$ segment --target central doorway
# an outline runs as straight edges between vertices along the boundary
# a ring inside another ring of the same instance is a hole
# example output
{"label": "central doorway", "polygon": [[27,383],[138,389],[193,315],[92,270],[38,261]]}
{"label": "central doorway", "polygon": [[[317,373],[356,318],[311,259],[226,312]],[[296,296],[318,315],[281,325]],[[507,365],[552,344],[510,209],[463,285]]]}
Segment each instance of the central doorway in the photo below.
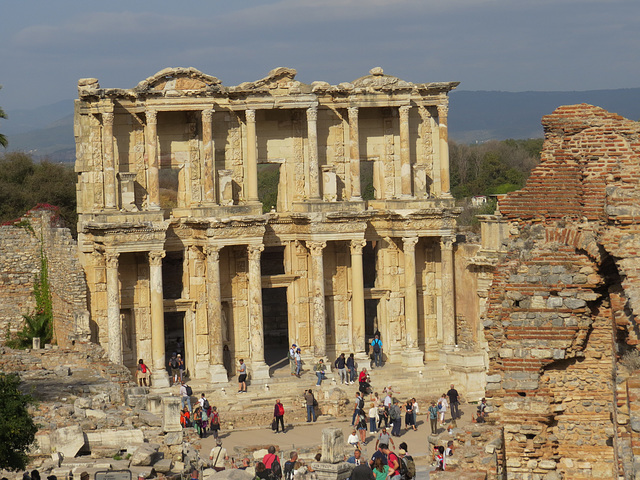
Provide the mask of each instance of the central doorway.
{"label": "central doorway", "polygon": [[185,337],[184,332],[184,324],[185,312],[164,312],[164,319],[165,341],[166,363],[167,371],[170,372],[169,361],[173,353],[180,353],[186,365],[187,365],[187,360],[184,345],[184,341]]}
{"label": "central doorway", "polygon": [[278,368],[288,365],[287,356],[289,345],[287,287],[278,287],[276,288],[262,288],[263,308],[263,321],[264,343],[265,361],[269,366]]}

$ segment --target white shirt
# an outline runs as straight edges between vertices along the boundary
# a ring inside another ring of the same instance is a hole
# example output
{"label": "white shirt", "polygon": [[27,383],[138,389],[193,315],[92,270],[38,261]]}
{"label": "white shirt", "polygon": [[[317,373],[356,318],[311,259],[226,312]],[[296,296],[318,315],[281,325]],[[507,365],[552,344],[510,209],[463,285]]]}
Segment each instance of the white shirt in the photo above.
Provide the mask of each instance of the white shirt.
{"label": "white shirt", "polygon": [[353,434],[353,433],[349,435],[348,439],[348,443],[352,445],[356,445],[359,441],[357,434]]}
{"label": "white shirt", "polygon": [[379,419],[378,410],[378,408],[376,407],[372,407],[369,411],[369,418],[374,418],[377,420]]}
{"label": "white shirt", "polygon": [[392,404],[392,399],[391,395],[387,395],[384,400],[384,404],[386,407],[390,407]]}

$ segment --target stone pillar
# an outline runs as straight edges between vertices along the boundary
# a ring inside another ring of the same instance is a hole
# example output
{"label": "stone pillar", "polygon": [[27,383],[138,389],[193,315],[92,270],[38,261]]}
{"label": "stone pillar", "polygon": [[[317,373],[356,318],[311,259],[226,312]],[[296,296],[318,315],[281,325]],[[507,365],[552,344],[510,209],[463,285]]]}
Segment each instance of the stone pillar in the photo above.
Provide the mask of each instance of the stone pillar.
{"label": "stone pillar", "polygon": [[221,297],[220,274],[219,258],[220,248],[216,246],[207,245],[206,250],[207,260],[207,271],[206,283],[207,295],[207,311],[210,369],[210,379],[212,383],[225,383],[228,381],[227,372],[224,366],[223,359],[223,350]]}
{"label": "stone pillar", "polygon": [[160,210],[159,182],[159,164],[157,148],[157,111],[153,110],[146,110],[146,133],[148,172],[147,185],[147,201],[149,210]]}
{"label": "stone pillar", "polygon": [[423,354],[418,348],[418,309],[416,279],[415,254],[415,248],[418,241],[418,237],[403,237],[404,264],[405,282],[405,320],[406,342],[405,349],[402,355],[404,367],[417,367],[423,365]]}
{"label": "stone pillar", "polygon": [[442,197],[451,197],[450,190],[450,179],[449,158],[448,135],[447,117],[448,113],[448,106],[444,105],[438,105],[439,140],[440,152],[440,167],[441,187]]}
{"label": "stone pillar", "polygon": [[440,244],[441,248],[442,278],[441,282],[442,286],[443,330],[443,345],[444,349],[449,350],[453,349],[456,340],[455,307],[454,267],[453,251],[454,237],[450,236],[448,237],[442,237]]}
{"label": "stone pillar", "polygon": [[351,452],[345,452],[345,440],[341,428],[325,428],[322,432],[322,453],[321,462],[315,462],[311,464],[318,480],[345,480],[349,478],[354,467],[354,465],[344,461],[345,453],[351,454]]}
{"label": "stone pillar", "polygon": [[320,181],[318,159],[318,148],[317,125],[317,106],[312,106],[307,109],[307,125],[309,172],[309,195],[311,200],[320,200]]}
{"label": "stone pillar", "polygon": [[103,154],[104,176],[104,187],[105,209],[117,209],[117,186],[115,169],[113,129],[114,117],[113,113],[102,113],[103,131]]}
{"label": "stone pillar", "polygon": [[[214,109],[207,109],[202,111],[202,139],[204,154],[203,191],[205,204],[211,204],[216,202],[215,179],[215,147],[213,137],[213,129],[212,120]],[[191,178],[186,180],[190,182]]]}
{"label": "stone pillar", "polygon": [[247,164],[246,173],[247,177],[245,183],[247,190],[246,198],[249,203],[255,203],[259,202],[258,193],[257,170],[257,160],[258,162],[257,147],[256,120],[256,111],[252,109],[247,109],[246,114],[247,142]]}
{"label": "stone pillar", "polygon": [[264,245],[248,245],[247,249],[248,253],[248,296],[249,322],[251,353],[251,373],[252,379],[269,379],[269,369],[264,360],[264,333],[262,305],[262,295],[261,272],[260,259],[261,253],[264,249]]}
{"label": "stone pillar", "polygon": [[363,239],[351,240],[350,247],[351,253],[352,293],[352,330],[353,348],[354,352],[359,359],[366,358],[365,339],[365,312],[364,291],[363,268],[363,257],[362,253],[363,249],[366,245],[366,241]]}
{"label": "stone pillar", "polygon": [[164,433],[171,432],[182,432],[182,426],[180,423],[180,411],[181,399],[177,396],[166,396],[161,398],[162,406],[162,429]]}
{"label": "stone pillar", "polygon": [[321,358],[326,359],[326,319],[325,298],[324,279],[323,250],[326,246],[326,242],[312,241],[306,242],[311,255],[310,295],[312,311],[311,316],[313,334],[312,341],[315,347],[314,355],[317,359]]}
{"label": "stone pillar", "polygon": [[105,252],[106,261],[107,313],[108,337],[108,346],[109,360],[113,363],[118,364],[122,364],[122,328],[120,316],[120,306],[118,277],[119,253],[115,252]]}
{"label": "stone pillar", "polygon": [[351,192],[350,201],[361,201],[360,168],[359,138],[358,121],[358,107],[348,107],[349,127],[349,149],[350,161],[349,176],[351,188]]}
{"label": "stone pillar", "polygon": [[162,264],[162,260],[165,255],[165,251],[149,251],[150,301],[151,327],[151,340],[153,365],[152,374],[152,384],[153,388],[161,388],[169,386],[168,376],[166,371],[165,360],[164,310],[163,299]]}
{"label": "stone pillar", "polygon": [[412,176],[410,158],[410,140],[409,117],[410,106],[399,106],[400,122],[400,149],[401,171],[401,193],[402,197],[411,197],[411,183]]}

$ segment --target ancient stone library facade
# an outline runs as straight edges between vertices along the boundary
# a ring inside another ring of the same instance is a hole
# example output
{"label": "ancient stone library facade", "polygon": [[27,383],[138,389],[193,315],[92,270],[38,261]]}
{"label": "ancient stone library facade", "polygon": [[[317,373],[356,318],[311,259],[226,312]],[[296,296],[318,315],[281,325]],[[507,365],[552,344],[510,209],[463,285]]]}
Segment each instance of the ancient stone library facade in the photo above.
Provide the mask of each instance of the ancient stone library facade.
{"label": "ancient stone library facade", "polygon": [[80,79],[75,110],[78,185],[79,247],[89,290],[92,338],[107,347],[112,361],[133,366],[138,358],[152,359],[156,385],[163,385],[166,357],[181,346],[192,377],[226,382],[238,359],[244,358],[254,379],[268,378],[268,364],[283,357],[289,343],[298,343],[307,362],[351,352],[362,358],[375,331],[380,331],[388,361],[418,368],[454,348],[456,336],[453,248],[458,210],[450,194],[447,125],[448,93],[458,82],[414,84],[386,74],[379,68],[350,83],[313,82],[310,86],[295,80],[295,70],[280,67],[261,80],[229,86],[192,68],[167,68],[130,89],[102,88],[96,79]]}

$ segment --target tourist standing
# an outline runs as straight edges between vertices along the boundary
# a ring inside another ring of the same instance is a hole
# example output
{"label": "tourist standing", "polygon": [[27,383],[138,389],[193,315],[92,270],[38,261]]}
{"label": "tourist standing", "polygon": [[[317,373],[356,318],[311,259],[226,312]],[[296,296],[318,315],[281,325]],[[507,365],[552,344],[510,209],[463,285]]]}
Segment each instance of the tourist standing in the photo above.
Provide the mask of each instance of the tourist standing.
{"label": "tourist standing", "polygon": [[414,430],[417,430],[417,414],[419,413],[419,409],[418,404],[415,397],[413,399],[412,397],[413,413],[413,420]]}
{"label": "tourist standing", "polygon": [[360,409],[358,413],[357,422],[357,428],[361,444],[366,445],[366,441],[367,421],[364,410]]}
{"label": "tourist standing", "polygon": [[137,367],[137,373],[136,371],[138,381],[140,386],[148,386],[150,374],[150,370],[149,369],[144,362],[143,359],[139,359]]}
{"label": "tourist standing", "polygon": [[296,371],[296,375],[299,379],[302,369],[301,349],[297,348],[295,353]]}
{"label": "tourist standing", "polygon": [[356,419],[358,414],[360,410],[364,408],[364,398],[363,400],[362,395],[360,392],[356,392],[356,397],[353,415],[351,424],[356,427]]}
{"label": "tourist standing", "polygon": [[393,445],[393,446],[395,450],[395,445],[393,439],[388,431],[386,427],[383,427],[381,432],[380,433],[376,442],[376,449],[378,449],[380,445],[389,445],[389,444]]}
{"label": "tourist standing", "polygon": [[243,360],[242,357],[239,361],[238,372],[239,376],[238,377],[239,389],[238,393],[246,393],[246,384],[247,374],[246,365]]}
{"label": "tourist standing", "polygon": [[384,404],[380,404],[378,408],[378,430],[381,426],[381,425],[383,421],[386,429],[389,426],[388,409]]}
{"label": "tourist standing", "polygon": [[[276,455],[276,451],[275,446],[271,446],[268,448],[268,452],[263,458],[263,463],[267,470],[271,473],[270,477],[278,479],[282,478],[282,470],[279,457]],[[256,469],[257,472],[257,466]]]}
{"label": "tourist standing", "polygon": [[200,436],[198,437],[202,438],[202,427],[201,423],[202,417],[202,411],[201,406],[197,405],[194,410],[193,417],[193,425],[196,430],[196,433]]}
{"label": "tourist standing", "polygon": [[182,380],[179,392],[181,397],[181,408],[183,408],[186,404],[188,407],[189,412],[191,412],[192,411],[191,400],[190,396],[192,392],[190,392],[191,388],[183,381]]}
{"label": "tourist standing", "polygon": [[210,417],[210,429],[213,433],[214,438],[217,439],[219,434],[220,426],[220,420],[218,411],[216,406],[213,406],[212,409]]}
{"label": "tourist standing", "polygon": [[431,431],[432,434],[435,435],[437,434],[437,429],[438,409],[435,402],[436,401],[431,401],[431,404],[428,409]]}
{"label": "tourist standing", "polygon": [[312,417],[314,423],[316,420],[316,416],[315,407],[317,403],[311,389],[305,391],[304,397],[306,402],[307,416],[307,422],[311,422]]}
{"label": "tourist standing", "polygon": [[394,436],[400,436],[400,431],[402,422],[401,413],[401,408],[398,404],[398,401],[394,399],[392,407],[390,408],[390,412],[389,414],[392,426],[391,434]]}
{"label": "tourist standing", "polygon": [[274,408],[274,417],[276,426],[275,433],[279,433],[279,423],[282,429],[282,433],[285,433],[284,418],[284,412],[285,412],[283,404],[280,401],[280,399],[277,399]]}
{"label": "tourist standing", "polygon": [[443,393],[438,403],[438,410],[440,418],[440,425],[443,426],[445,425],[445,415],[448,409],[448,402],[446,396],[447,395]]}
{"label": "tourist standing", "polygon": [[177,356],[178,369],[180,382],[182,382],[182,381],[184,377],[185,366],[184,361],[180,353],[178,353]]}
{"label": "tourist standing", "polygon": [[216,439],[216,446],[211,450],[209,458],[212,462],[212,466],[215,471],[218,472],[225,470],[225,466],[224,461],[229,459],[226,449],[222,447],[222,439]]}
{"label": "tourist standing", "polygon": [[323,359],[320,359],[314,368],[317,376],[317,382],[316,386],[320,386],[322,382],[322,381],[325,377],[325,373],[326,367],[323,361]]}
{"label": "tourist standing", "polygon": [[378,335],[377,334],[371,344],[372,346],[374,357],[375,367],[382,367],[382,357],[383,345]]}
{"label": "tourist standing", "polygon": [[377,428],[377,426],[379,418],[378,409],[375,403],[373,402],[372,401],[368,414],[370,426],[370,432],[375,435]]}
{"label": "tourist standing", "polygon": [[291,376],[295,376],[296,365],[295,356],[297,344],[292,344],[288,351],[288,356]]}
{"label": "tourist standing", "polygon": [[178,363],[177,357],[175,352],[173,352],[171,357],[169,361],[169,365],[171,373],[171,385],[174,385],[178,383],[179,374]]}
{"label": "tourist standing", "polygon": [[345,384],[347,381],[346,367],[346,363],[345,354],[341,353],[339,357],[335,360],[334,365],[335,368],[338,369],[339,376],[341,381],[341,384]]}
{"label": "tourist standing", "polygon": [[388,476],[389,470],[389,466],[383,462],[383,457],[377,457],[373,464],[373,472],[375,476],[376,480],[386,480]]}
{"label": "tourist standing", "polygon": [[405,425],[408,431],[409,427],[412,427],[414,431],[415,430],[416,430],[415,426],[415,422],[413,412],[413,403],[411,399],[406,402],[405,411]]}
{"label": "tourist standing", "polygon": [[386,455],[389,468],[388,475],[389,479],[400,480],[399,458],[394,452],[389,449],[388,445],[385,445],[385,448],[382,449],[382,452]]}
{"label": "tourist standing", "polygon": [[459,403],[459,395],[457,390],[455,389],[453,384],[450,384],[450,390],[446,393],[449,399],[449,403],[451,410],[451,416],[452,420],[456,420],[459,416],[459,409],[458,411]]}
{"label": "tourist standing", "polygon": [[346,361],[346,365],[349,374],[347,378],[350,384],[354,384],[355,381],[358,376],[356,368],[355,360],[354,355],[352,352],[349,357],[348,357]]}
{"label": "tourist standing", "polygon": [[204,408],[201,408],[201,417],[200,421],[201,425],[201,438],[205,438],[209,420],[208,414]]}

